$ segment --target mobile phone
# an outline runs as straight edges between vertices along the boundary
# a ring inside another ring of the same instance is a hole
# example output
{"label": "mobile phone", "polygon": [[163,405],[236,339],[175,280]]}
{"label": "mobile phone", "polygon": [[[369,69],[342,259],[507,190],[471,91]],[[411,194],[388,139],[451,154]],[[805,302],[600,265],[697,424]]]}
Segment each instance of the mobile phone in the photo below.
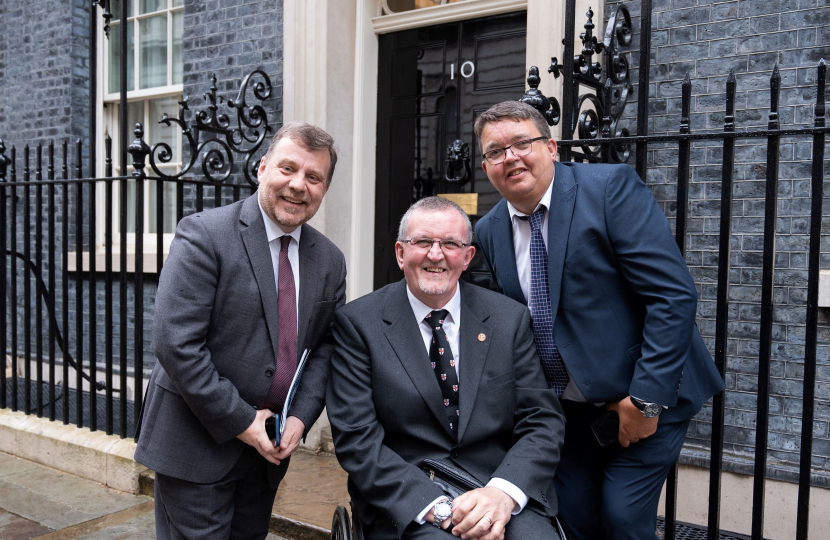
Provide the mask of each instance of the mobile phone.
{"label": "mobile phone", "polygon": [[616,411],[607,411],[590,423],[590,426],[600,446],[608,446],[618,441],[619,435],[619,417]]}
{"label": "mobile phone", "polygon": [[280,444],[280,436],[278,428],[279,420],[279,415],[275,414],[269,417],[265,421],[265,425],[266,433],[269,438],[272,442],[275,448]]}

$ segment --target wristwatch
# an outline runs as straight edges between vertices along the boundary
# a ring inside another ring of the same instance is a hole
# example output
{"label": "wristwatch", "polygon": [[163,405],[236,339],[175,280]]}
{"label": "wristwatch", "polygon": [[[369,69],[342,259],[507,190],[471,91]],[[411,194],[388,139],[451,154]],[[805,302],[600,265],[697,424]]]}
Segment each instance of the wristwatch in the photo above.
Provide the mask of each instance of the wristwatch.
{"label": "wristwatch", "polygon": [[663,409],[662,405],[655,403],[648,403],[641,400],[632,396],[631,395],[630,399],[633,404],[640,410],[645,418],[652,418],[656,417],[661,413]]}
{"label": "wristwatch", "polygon": [[433,525],[437,528],[441,528],[442,523],[447,519],[452,517],[452,510],[451,501],[443,500],[437,503],[436,503],[433,509],[433,514],[434,518]]}

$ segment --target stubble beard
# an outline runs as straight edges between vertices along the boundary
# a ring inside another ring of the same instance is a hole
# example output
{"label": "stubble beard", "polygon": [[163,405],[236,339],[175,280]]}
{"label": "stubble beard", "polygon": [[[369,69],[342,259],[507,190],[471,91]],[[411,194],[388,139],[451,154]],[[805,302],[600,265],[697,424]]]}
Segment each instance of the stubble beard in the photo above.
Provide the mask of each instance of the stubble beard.
{"label": "stubble beard", "polygon": [[440,295],[444,294],[447,290],[449,286],[449,280],[447,280],[442,284],[433,284],[428,282],[422,278],[418,278],[418,286],[422,292],[428,295]]}

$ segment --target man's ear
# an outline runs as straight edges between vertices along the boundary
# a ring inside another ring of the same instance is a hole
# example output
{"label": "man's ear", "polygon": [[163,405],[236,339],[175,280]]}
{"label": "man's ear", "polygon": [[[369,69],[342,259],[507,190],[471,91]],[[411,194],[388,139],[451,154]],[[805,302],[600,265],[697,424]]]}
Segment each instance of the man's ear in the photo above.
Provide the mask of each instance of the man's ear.
{"label": "man's ear", "polygon": [[556,160],[557,150],[557,145],[554,139],[550,138],[547,142],[547,145],[550,152],[552,156],[552,160],[554,161]]}
{"label": "man's ear", "polygon": [[260,163],[257,176],[259,177],[264,173],[266,168],[267,168],[267,156],[260,161]]}
{"label": "man's ear", "polygon": [[474,246],[470,246],[467,255],[466,254],[463,270],[466,271],[474,256],[475,252],[476,251]]}
{"label": "man's ear", "polygon": [[403,270],[403,247],[401,243],[396,241],[395,246],[395,253],[397,262],[399,266],[399,269]]}

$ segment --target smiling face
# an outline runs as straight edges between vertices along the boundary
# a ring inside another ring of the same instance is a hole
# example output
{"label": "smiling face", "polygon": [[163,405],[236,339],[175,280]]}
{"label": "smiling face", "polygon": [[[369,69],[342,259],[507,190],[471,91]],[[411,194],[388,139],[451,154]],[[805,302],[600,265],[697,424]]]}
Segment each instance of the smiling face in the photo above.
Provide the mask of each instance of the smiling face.
{"label": "smiling face", "polygon": [[[435,242],[429,250],[421,249],[408,243],[396,242],[396,256],[399,266],[403,271],[409,288],[415,297],[433,309],[440,309],[451,299],[455,292],[460,275],[467,268],[476,250],[471,246],[445,251]],[[431,211],[418,209],[410,215],[406,239],[419,238],[429,238],[437,240],[455,240],[462,243],[469,242],[467,225],[463,217],[454,209]]]}
{"label": "smiling face", "polygon": [[265,213],[285,232],[290,232],[311,219],[317,211],[328,188],[327,180],[330,163],[330,156],[328,150],[310,150],[297,143],[288,136],[278,140],[267,161],[262,161],[258,172],[259,188],[259,201]]}
{"label": "smiling face", "polygon": [[[554,164],[556,153],[556,144],[553,139],[532,142],[532,152],[518,158],[511,150],[506,151],[504,161],[497,164],[491,164],[486,159],[482,161],[482,167],[493,185],[503,197],[519,210],[527,214],[532,213],[549,186],[554,174]],[[519,141],[533,139],[542,135],[531,120],[520,120],[504,119],[484,126],[481,136],[482,153],[499,148],[504,148]]]}

